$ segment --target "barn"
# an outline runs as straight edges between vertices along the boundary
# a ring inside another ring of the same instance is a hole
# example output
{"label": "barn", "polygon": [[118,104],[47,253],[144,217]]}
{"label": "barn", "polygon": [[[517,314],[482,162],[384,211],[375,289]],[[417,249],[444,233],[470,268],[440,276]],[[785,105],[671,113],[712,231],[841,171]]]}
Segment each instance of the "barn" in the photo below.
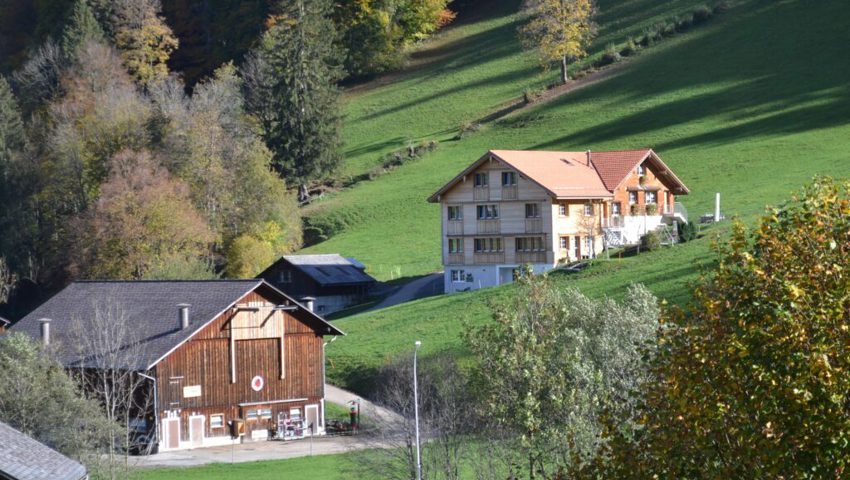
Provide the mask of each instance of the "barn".
{"label": "barn", "polygon": [[24,332],[48,344],[68,368],[108,368],[91,362],[97,352],[81,351],[80,345],[91,345],[79,336],[98,335],[101,330],[117,330],[103,325],[127,325],[126,335],[115,335],[108,342],[113,352],[136,351],[125,367],[143,379],[138,395],[148,399],[133,428],[147,433],[160,451],[229,444],[236,433],[238,442],[258,440],[277,434],[284,438],[324,434],[324,336],[344,335],[339,329],[262,279],[245,280],[179,281],[76,281],[15,324],[10,330]]}

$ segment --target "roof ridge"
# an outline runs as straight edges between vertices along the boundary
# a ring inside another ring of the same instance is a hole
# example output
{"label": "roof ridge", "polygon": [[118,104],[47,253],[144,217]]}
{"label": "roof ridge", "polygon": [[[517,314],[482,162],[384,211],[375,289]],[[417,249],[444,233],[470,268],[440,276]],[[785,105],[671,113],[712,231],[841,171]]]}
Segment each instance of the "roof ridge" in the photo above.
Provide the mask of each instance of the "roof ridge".
{"label": "roof ridge", "polygon": [[108,279],[104,280],[90,279],[84,279],[82,280],[74,280],[71,284],[82,283],[214,283],[239,282],[241,283],[256,282],[257,279],[185,279],[175,279],[171,280],[159,279],[140,279],[136,280],[118,279]]}

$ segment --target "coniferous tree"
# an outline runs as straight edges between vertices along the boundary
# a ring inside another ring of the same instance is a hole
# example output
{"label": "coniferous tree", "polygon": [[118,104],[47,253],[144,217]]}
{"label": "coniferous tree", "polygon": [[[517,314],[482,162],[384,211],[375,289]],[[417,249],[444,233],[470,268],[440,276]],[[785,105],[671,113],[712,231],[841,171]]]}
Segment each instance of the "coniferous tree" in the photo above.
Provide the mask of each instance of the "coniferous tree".
{"label": "coniferous tree", "polygon": [[24,129],[19,108],[15,97],[7,81],[0,75],[0,175],[5,174],[5,170],[11,157],[12,151],[18,150],[23,147],[25,139]]}
{"label": "coniferous tree", "polygon": [[325,177],[339,165],[342,158],[339,150],[341,118],[339,111],[339,91],[335,84],[342,76],[341,53],[335,46],[335,32],[333,23],[329,16],[331,5],[328,0],[296,1],[281,5],[281,13],[273,18],[275,23],[265,35],[246,76],[246,83],[249,109],[260,117],[266,143],[274,154],[273,167],[291,184],[300,186],[302,201],[306,196],[306,183]]}
{"label": "coniferous tree", "polygon": [[86,0],[77,0],[74,5],[72,13],[69,22],[63,32],[61,45],[64,54],[69,57],[73,56],[78,48],[85,43],[89,41],[103,42],[105,39],[105,35],[92,10]]}

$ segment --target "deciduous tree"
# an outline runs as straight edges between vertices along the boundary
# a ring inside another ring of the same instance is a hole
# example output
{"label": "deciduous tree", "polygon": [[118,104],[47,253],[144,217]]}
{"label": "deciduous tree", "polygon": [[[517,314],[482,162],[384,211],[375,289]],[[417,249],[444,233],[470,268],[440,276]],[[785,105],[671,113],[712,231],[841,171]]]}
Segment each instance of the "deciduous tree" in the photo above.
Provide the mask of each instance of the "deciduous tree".
{"label": "deciduous tree", "polygon": [[168,75],[167,62],[171,54],[178,46],[178,41],[160,14],[161,8],[160,0],[117,0],[110,5],[109,9],[115,46],[119,49],[124,64],[138,83],[143,87]]}
{"label": "deciduous tree", "polygon": [[730,241],[717,246],[719,261],[716,271],[706,273],[696,287],[690,313],[672,312],[665,321],[674,326],[662,338],[663,352],[655,369],[656,381],[649,385],[641,422],[643,430],[638,443],[622,442],[612,445],[605,478],[770,478],[803,479],[845,478],[850,470],[848,448],[850,441],[850,324],[850,275],[850,182],[819,177],[783,206],[769,209],[754,230],[736,222]]}
{"label": "deciduous tree", "polygon": [[603,439],[602,415],[606,414],[618,419],[623,430],[630,430],[634,418],[636,401],[630,394],[647,379],[646,360],[652,353],[658,327],[659,307],[656,298],[642,286],[632,286],[621,304],[609,299],[591,300],[574,290],[560,290],[543,276],[533,276],[528,271],[520,277],[517,290],[507,302],[494,309],[494,322],[469,332],[465,339],[477,358],[476,372],[481,400],[481,415],[489,420],[488,429],[505,432],[524,458],[528,478],[549,478],[561,470],[571,470],[594,456]]}
{"label": "deciduous tree", "polygon": [[542,65],[547,69],[552,62],[559,62],[562,84],[569,80],[567,69],[569,62],[586,56],[586,50],[595,33],[593,18],[595,11],[594,0],[525,0],[521,12],[528,17],[528,22],[519,28],[520,40],[525,48],[536,51]]}

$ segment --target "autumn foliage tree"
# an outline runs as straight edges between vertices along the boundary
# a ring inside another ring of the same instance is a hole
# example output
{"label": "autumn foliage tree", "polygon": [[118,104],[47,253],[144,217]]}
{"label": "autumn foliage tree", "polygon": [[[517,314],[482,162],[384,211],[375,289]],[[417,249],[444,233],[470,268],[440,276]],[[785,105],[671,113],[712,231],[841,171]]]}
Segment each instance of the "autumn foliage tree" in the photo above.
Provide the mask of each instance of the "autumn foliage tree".
{"label": "autumn foliage tree", "polygon": [[519,30],[520,39],[524,48],[536,51],[542,65],[547,69],[554,61],[559,63],[562,84],[569,80],[567,69],[569,63],[586,55],[586,50],[595,33],[593,18],[595,11],[594,0],[525,0],[521,11],[529,19]]}
{"label": "autumn foliage tree", "polygon": [[850,312],[850,182],[818,177],[784,206],[770,209],[753,231],[738,222],[728,243],[717,247],[720,261],[716,271],[704,275],[695,291],[691,314],[673,312],[666,321],[673,326],[663,337],[663,355],[655,371],[657,380],[648,387],[642,423],[645,430],[635,445],[623,441],[611,448],[606,478],[768,478],[805,479],[846,478],[850,469]]}

